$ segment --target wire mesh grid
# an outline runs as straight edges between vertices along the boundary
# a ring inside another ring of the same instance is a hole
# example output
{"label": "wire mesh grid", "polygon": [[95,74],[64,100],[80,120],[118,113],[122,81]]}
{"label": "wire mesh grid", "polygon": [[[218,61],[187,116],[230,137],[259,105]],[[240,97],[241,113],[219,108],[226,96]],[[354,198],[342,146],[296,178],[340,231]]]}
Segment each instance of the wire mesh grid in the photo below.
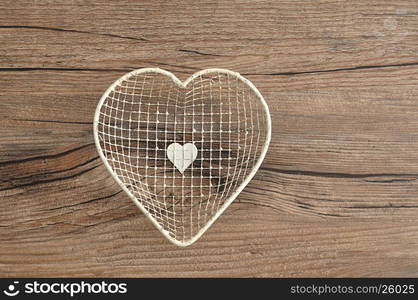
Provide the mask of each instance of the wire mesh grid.
{"label": "wire mesh grid", "polygon": [[[113,175],[140,207],[167,238],[179,245],[187,245],[199,237],[244,186],[244,182],[254,174],[264,156],[270,137],[270,118],[266,104],[256,89],[238,74],[225,70],[215,69],[197,73],[183,84],[170,73],[157,69],[150,69],[147,71],[139,70],[129,73],[113,84],[104,95],[96,113],[95,126],[95,136],[99,151]],[[167,148],[174,143],[185,145],[191,142],[197,149],[196,157],[182,157],[192,163],[181,173],[167,157]]]}

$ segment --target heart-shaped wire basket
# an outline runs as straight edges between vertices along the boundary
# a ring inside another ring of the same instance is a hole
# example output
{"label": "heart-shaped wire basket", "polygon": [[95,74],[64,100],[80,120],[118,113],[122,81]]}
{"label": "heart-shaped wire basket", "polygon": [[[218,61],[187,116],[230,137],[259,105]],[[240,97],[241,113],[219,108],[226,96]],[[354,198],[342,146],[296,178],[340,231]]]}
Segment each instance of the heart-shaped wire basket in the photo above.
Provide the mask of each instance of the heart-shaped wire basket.
{"label": "heart-shaped wire basket", "polygon": [[169,72],[156,68],[145,68],[128,73],[112,84],[101,98],[96,111],[94,122],[94,137],[99,154],[110,173],[123,189],[166,238],[178,246],[188,246],[198,239],[238,195],[255,174],[265,156],[271,137],[271,120],[267,105],[261,94],[251,82],[237,73],[222,69],[209,69],[197,72],[183,83]]}

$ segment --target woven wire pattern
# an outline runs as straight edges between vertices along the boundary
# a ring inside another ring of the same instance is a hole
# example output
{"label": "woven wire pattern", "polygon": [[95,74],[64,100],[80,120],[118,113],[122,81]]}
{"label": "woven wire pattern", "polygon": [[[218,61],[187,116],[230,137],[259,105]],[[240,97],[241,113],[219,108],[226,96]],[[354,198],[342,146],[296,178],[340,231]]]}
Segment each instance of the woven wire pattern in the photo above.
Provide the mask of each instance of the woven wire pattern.
{"label": "woven wire pattern", "polygon": [[[121,80],[108,94],[100,108],[97,129],[97,133],[102,153],[111,168],[123,184],[149,214],[170,237],[180,242],[185,242],[191,239],[209,222],[252,171],[263,150],[267,137],[267,115],[262,103],[254,91],[243,81],[229,73],[213,72],[202,74],[190,81],[186,87],[181,87],[170,78],[161,73],[152,72],[133,74]],[[198,150],[197,157],[182,175],[167,157],[167,147],[173,143],[185,144],[193,143]]]}

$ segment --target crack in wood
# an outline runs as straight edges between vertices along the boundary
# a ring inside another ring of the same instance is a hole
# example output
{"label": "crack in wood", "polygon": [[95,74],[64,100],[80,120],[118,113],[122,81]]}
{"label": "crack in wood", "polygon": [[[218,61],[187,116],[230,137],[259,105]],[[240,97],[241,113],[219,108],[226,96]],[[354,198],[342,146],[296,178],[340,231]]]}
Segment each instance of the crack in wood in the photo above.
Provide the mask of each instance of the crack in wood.
{"label": "crack in wood", "polygon": [[288,72],[256,73],[245,73],[241,74],[245,76],[251,75],[249,76],[290,76],[308,74],[314,74],[327,73],[347,71],[352,71],[372,69],[390,68],[403,67],[414,66],[418,66],[418,62],[412,62],[408,63],[395,64],[379,65],[372,65],[358,66],[341,68],[321,70],[301,71],[292,72]]}
{"label": "crack in wood", "polygon": [[26,158],[18,160],[8,161],[2,162],[1,161],[0,166],[22,163],[30,161],[39,160],[51,159],[58,158],[87,147],[94,145],[94,142],[93,142],[83,145],[67,150],[63,152],[52,154],[45,155],[33,157]]}
{"label": "crack in wood", "polygon": [[75,169],[86,165],[98,159],[99,157],[100,156],[96,156],[82,163],[67,169],[54,171],[48,172],[44,172],[40,174],[36,174],[28,176],[19,177],[9,178],[10,179],[0,181],[0,183],[6,182],[10,182],[11,183],[14,181],[27,179],[34,178],[41,175],[41,176],[57,174],[70,171]]}
{"label": "crack in wood", "polygon": [[418,177],[418,174],[410,173],[399,174],[393,173],[372,173],[358,174],[348,173],[326,172],[313,171],[295,170],[290,170],[280,169],[274,168],[260,167],[260,170],[262,170],[284,174],[295,175],[308,176],[317,177],[340,178],[358,178],[381,177]]}
{"label": "crack in wood", "polygon": [[10,187],[2,189],[0,189],[0,192],[11,190],[24,187],[42,184],[65,180],[74,178],[84,174],[90,171],[95,169],[100,166],[102,165],[100,164],[98,165],[97,165],[87,169],[75,174],[63,177],[50,179],[45,180],[41,180],[23,184]]}
{"label": "crack in wood", "polygon": [[[316,74],[349,71],[354,71],[371,69],[394,68],[413,66],[418,66],[418,62],[412,62],[410,63],[379,65],[375,65],[359,66],[342,68],[322,70],[301,71],[291,72],[256,73],[240,73],[244,76],[291,76],[307,74]],[[39,67],[0,67],[0,72],[11,72],[34,71],[45,71],[90,72],[128,72],[141,67],[123,68],[77,68]],[[196,71],[200,70],[199,68],[159,62],[153,61],[146,61],[143,63],[148,63],[152,64],[172,67]],[[197,51],[180,49],[179,51],[196,53]],[[198,52],[200,55],[217,56],[221,56],[214,54],[207,54]],[[176,73],[189,73],[184,71],[176,70]]]}
{"label": "crack in wood", "polygon": [[[146,62],[158,65],[173,67],[177,68],[188,69],[194,71],[199,71],[200,69],[200,68],[185,66],[178,65],[169,63],[165,63],[154,61],[148,61]],[[181,73],[185,73],[187,72],[181,71],[175,71]],[[168,71],[170,71],[169,69]]]}
{"label": "crack in wood", "polygon": [[413,208],[418,208],[418,205],[399,205],[387,204],[389,205],[377,206],[366,205],[352,206],[346,206],[343,208],[354,209],[394,209]]}
{"label": "crack in wood", "polygon": [[178,51],[187,53],[196,54],[204,56],[214,56],[219,57],[222,55],[216,54],[206,53],[195,50],[183,49],[179,49]]}
{"label": "crack in wood", "polygon": [[133,70],[134,69],[129,68],[123,69],[119,69],[103,68],[105,69],[97,68],[68,68],[46,67],[10,67],[12,68],[4,67],[0,67],[0,72],[22,72],[29,71],[52,71],[73,72],[125,72]]}
{"label": "crack in wood", "polygon": [[116,38],[132,40],[138,41],[149,42],[151,41],[142,37],[138,37],[124,36],[115,34],[105,33],[100,33],[88,31],[71,29],[58,28],[54,27],[35,26],[23,25],[2,25],[1,24],[0,29],[25,29],[42,30],[51,31],[64,32],[73,33],[90,34],[99,36],[103,36]]}
{"label": "crack in wood", "polygon": [[412,182],[418,179],[416,178],[412,178],[414,179],[395,179],[379,180],[369,180],[365,179],[364,181],[366,182],[375,183],[387,183],[404,182]]}
{"label": "crack in wood", "polygon": [[67,121],[51,120],[47,120],[29,119],[11,119],[9,120],[15,121],[32,122],[47,123],[51,123],[68,124],[72,124],[89,125],[93,125],[93,122],[89,122],[71,121]]}

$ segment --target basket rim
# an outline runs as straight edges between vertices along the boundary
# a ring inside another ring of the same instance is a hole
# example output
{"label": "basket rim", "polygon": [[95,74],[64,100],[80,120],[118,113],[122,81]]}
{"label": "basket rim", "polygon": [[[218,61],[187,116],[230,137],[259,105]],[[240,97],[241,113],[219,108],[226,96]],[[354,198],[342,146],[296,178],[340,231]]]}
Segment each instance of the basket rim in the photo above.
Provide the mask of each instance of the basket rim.
{"label": "basket rim", "polygon": [[[166,238],[175,245],[184,247],[192,244],[198,240],[220,216],[226,209],[237,197],[248,184],[254,176],[260,167],[266,155],[271,139],[271,115],[267,104],[264,98],[252,82],[236,72],[220,68],[211,68],[202,70],[195,73],[183,81],[179,79],[171,72],[158,68],[142,68],[131,71],[125,74],[110,85],[101,97],[95,112],[93,126],[94,137],[96,148],[103,163],[113,178],[137,206],[159,231]],[[157,73],[162,74],[170,78],[178,86],[182,88],[187,88],[188,84],[193,81],[196,77],[209,73],[220,73],[230,75],[240,80],[251,88],[263,105],[266,118],[266,138],[262,148],[261,153],[256,163],[247,176],[230,196],[226,199],[224,203],[212,217],[207,222],[201,229],[190,238],[185,240],[178,240],[169,235],[169,231],[165,230],[158,222],[136,198],[119,178],[113,170],[107,160],[100,145],[98,128],[100,113],[103,103],[116,86],[126,79],[132,76],[143,73]]]}

